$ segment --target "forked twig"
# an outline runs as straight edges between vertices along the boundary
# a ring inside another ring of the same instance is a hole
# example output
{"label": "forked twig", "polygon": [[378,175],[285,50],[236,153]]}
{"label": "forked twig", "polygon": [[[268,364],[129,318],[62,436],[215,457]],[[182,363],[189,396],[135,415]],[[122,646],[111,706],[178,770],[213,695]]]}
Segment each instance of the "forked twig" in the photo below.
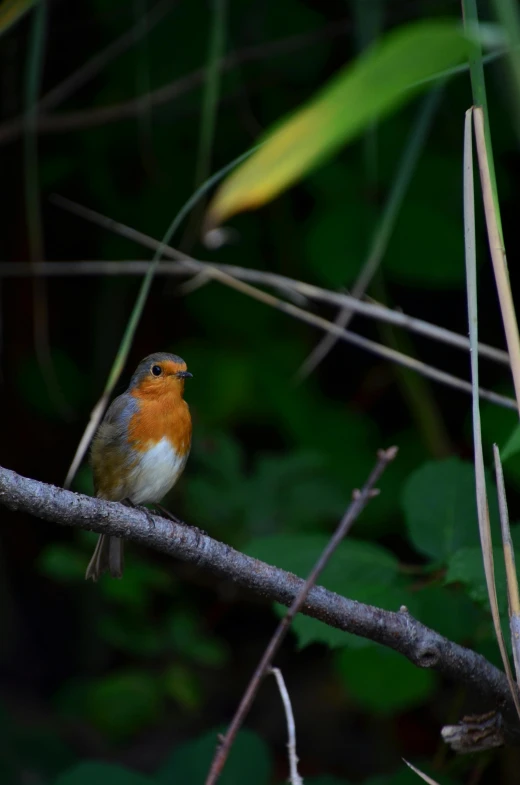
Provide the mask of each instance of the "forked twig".
{"label": "forked twig", "polygon": [[262,679],[271,666],[272,661],[289,629],[293,619],[303,606],[311,589],[332,555],[374,493],[374,486],[387,466],[397,455],[397,447],[378,451],[378,460],[362,490],[354,492],[352,501],[335,531],[285,615],[278,625],[245,691],[238,708],[220,745],[217,749],[205,785],[214,785],[221,773],[234,740],[250,708],[258,690]]}
{"label": "forked twig", "polygon": [[297,766],[298,760],[296,749],[296,736],[295,723],[290,698],[280,669],[276,668],[272,668],[268,671],[275,677],[285,711],[288,734],[288,741],[287,745],[288,749],[289,765],[290,774],[289,781],[291,785],[303,785],[303,780],[299,774]]}
{"label": "forked twig", "polygon": [[[334,334],[341,339],[371,353],[415,371],[434,380],[471,394],[471,384],[448,373],[440,370],[407,355],[340,327],[336,324],[317,315],[241,281],[222,269],[208,263],[204,268],[209,276],[253,298],[304,322]],[[155,248],[159,247],[162,253],[168,253],[169,246],[115,221],[62,197],[53,196],[53,201],[72,212],[95,222],[128,238]],[[508,408],[517,409],[516,401],[507,397],[481,388],[478,393],[482,398]],[[184,264],[193,265],[192,269],[200,270],[201,263],[170,248],[171,255],[181,259]]]}
{"label": "forked twig", "polygon": [[[372,301],[361,300],[348,293],[330,290],[276,273],[233,265],[223,264],[195,259],[168,245],[164,250],[164,256],[178,261],[159,262],[155,275],[180,276],[192,276],[198,279],[195,289],[199,285],[202,276],[206,282],[210,279],[208,265],[239,280],[271,287],[290,295],[294,294],[302,302],[307,299],[328,303],[353,311],[362,316],[391,324],[466,351],[470,349],[469,341],[466,336]],[[48,277],[115,276],[141,276],[146,274],[151,263],[147,260],[122,260],[118,261],[83,260],[65,262],[47,261],[35,268],[27,262],[0,262],[0,278],[11,278],[39,276]],[[159,241],[122,224],[116,223],[107,218],[105,226],[145,247],[154,249],[160,245]],[[478,343],[478,351],[481,356],[503,365],[509,366],[509,356],[507,352],[484,343]],[[82,208],[89,219],[103,218],[98,213]],[[183,293],[192,290],[183,287]]]}

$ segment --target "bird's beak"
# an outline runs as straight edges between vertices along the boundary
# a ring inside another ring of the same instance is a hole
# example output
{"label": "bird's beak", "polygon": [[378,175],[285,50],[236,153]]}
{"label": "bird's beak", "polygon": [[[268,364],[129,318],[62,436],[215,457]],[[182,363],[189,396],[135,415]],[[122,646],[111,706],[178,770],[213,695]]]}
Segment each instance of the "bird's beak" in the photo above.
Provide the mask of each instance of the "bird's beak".
{"label": "bird's beak", "polygon": [[176,373],[176,375],[177,377],[182,379],[187,378],[192,378],[193,376],[193,374],[187,371],[180,371]]}

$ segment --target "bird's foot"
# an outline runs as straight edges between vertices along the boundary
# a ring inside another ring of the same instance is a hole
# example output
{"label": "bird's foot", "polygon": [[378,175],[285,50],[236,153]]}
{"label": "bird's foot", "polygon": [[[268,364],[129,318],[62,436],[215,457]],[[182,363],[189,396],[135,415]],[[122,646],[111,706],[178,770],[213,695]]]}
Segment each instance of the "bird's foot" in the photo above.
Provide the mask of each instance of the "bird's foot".
{"label": "bird's foot", "polygon": [[187,523],[181,520],[173,514],[162,505],[158,503],[155,503],[154,506],[160,513],[164,517],[176,523],[180,524],[193,530],[197,533],[201,535],[208,536],[206,532],[198,527]]}
{"label": "bird's foot", "polygon": [[157,528],[156,527],[151,511],[147,507],[143,505],[137,505],[133,503],[130,499],[125,499],[123,503],[130,507],[143,513],[144,513],[148,521],[153,529]]}

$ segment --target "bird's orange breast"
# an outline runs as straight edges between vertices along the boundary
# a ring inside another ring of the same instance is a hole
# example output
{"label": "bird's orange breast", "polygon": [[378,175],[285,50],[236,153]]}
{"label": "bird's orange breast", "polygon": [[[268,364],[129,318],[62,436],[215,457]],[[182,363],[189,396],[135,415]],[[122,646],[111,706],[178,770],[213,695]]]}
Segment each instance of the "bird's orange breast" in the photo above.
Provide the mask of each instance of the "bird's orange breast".
{"label": "bird's orange breast", "polygon": [[139,400],[139,408],[130,419],[128,429],[128,440],[131,447],[139,452],[144,452],[163,438],[167,438],[178,455],[183,456],[190,451],[192,427],[190,412],[187,404],[178,394],[165,394],[152,398],[148,396],[140,396],[138,390],[131,394]]}

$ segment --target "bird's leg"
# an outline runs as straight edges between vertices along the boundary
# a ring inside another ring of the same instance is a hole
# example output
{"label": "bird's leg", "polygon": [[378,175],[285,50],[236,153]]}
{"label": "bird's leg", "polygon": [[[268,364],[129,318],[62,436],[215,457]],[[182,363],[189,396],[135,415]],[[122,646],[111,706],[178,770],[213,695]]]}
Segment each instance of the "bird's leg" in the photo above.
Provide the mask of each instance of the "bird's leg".
{"label": "bird's leg", "polygon": [[121,502],[125,505],[142,512],[145,514],[152,528],[155,529],[155,523],[153,519],[152,515],[150,511],[147,507],[141,505],[137,505],[128,498],[126,498]]}
{"label": "bird's leg", "polygon": [[175,516],[160,503],[154,503],[154,507],[160,512],[162,516],[174,522],[190,528],[203,535],[207,536],[207,533],[198,527],[191,524],[186,523]]}
{"label": "bird's leg", "polygon": [[167,518],[172,521],[177,523],[181,521],[177,518],[166,508],[160,503],[156,502],[154,506],[160,513],[163,517]]}

